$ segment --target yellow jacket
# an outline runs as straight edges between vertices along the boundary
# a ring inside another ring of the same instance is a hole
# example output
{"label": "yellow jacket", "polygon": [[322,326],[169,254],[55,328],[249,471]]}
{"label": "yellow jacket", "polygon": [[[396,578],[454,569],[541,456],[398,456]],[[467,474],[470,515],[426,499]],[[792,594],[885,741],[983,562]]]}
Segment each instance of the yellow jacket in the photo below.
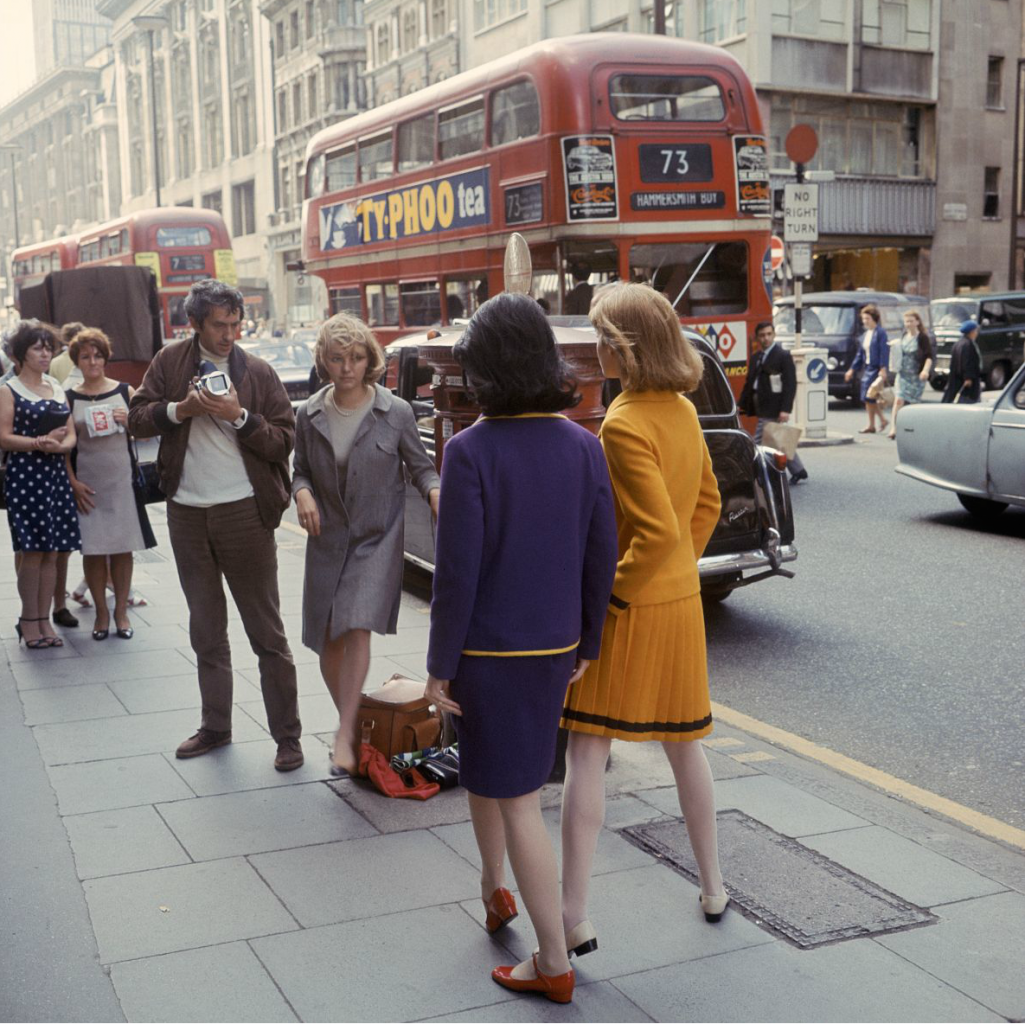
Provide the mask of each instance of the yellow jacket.
{"label": "yellow jacket", "polygon": [[700,592],[697,562],[714,530],[720,514],[720,495],[696,411],[690,400],[673,391],[624,391],[610,406],[600,432],[613,486],[618,532],[618,562],[609,610],[614,616],[631,604],[648,605],[677,600]]}

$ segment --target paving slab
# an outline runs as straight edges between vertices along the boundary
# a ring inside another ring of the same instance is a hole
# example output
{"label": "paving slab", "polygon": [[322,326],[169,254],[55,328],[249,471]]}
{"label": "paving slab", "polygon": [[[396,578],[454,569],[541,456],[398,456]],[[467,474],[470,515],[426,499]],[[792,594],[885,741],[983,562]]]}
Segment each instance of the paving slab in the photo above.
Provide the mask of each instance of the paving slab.
{"label": "paving slab", "polygon": [[702,958],[656,970],[616,977],[613,984],[652,1018],[663,1021],[861,1022],[936,1021],[940,1022],[999,1020],[978,1003],[898,957],[886,954],[871,940],[858,940],[805,952],[779,942]]}
{"label": "paving slab", "polygon": [[113,620],[111,620],[110,632],[106,641],[93,641],[90,633],[77,634],[70,640],[80,656],[87,659],[99,657],[120,657],[137,654],[141,652],[159,652],[179,647],[188,637],[178,625],[171,624],[155,626],[141,624],[137,626],[133,623],[134,635],[129,641],[115,636]]}
{"label": "paving slab", "polygon": [[52,766],[47,769],[53,788],[57,795],[60,814],[66,815],[193,798],[195,794],[160,754],[152,754],[63,766]]}
{"label": "paving slab", "polygon": [[134,652],[118,656],[87,658],[74,657],[46,663],[25,662],[11,665],[18,687],[22,690],[80,685],[87,683],[105,683],[112,680],[180,674],[189,671],[190,665],[185,659],[171,651],[164,652],[158,659],[148,652]]}
{"label": "paving slab", "polygon": [[65,688],[53,688],[21,691],[20,695],[24,711],[25,725],[37,725],[115,717],[127,715],[128,711],[106,685],[97,683]]}
{"label": "paving slab", "polygon": [[[338,711],[331,696],[322,683],[320,693],[307,696],[300,695],[298,701],[300,718],[304,732],[319,733],[337,729],[339,721]],[[241,702],[240,706],[252,717],[257,720],[267,717],[262,699]]]}
{"label": "paving slab", "polygon": [[250,857],[250,862],[304,928],[390,914],[471,899],[480,893],[480,874],[430,832],[405,832]]}
{"label": "paving slab", "polygon": [[422,654],[426,652],[429,638],[429,622],[421,626],[399,629],[396,634],[384,635],[375,634],[372,639],[372,650],[374,654],[379,656],[410,655]]}
{"label": "paving slab", "polygon": [[[715,784],[717,809],[736,808],[783,834],[794,838],[846,829],[863,827],[869,823],[845,810],[802,791],[796,787],[767,775],[759,774],[741,778],[725,779]],[[643,793],[641,798],[672,816],[679,816],[679,806],[674,789],[660,789]]]}
{"label": "paving slab", "polygon": [[427,1019],[432,1022],[509,1022],[513,1024],[536,1022],[618,1022],[645,1022],[653,1020],[634,1004],[608,981],[575,986],[572,1004],[560,1005],[535,996],[525,995],[460,1013],[444,1015]]}
{"label": "paving slab", "polygon": [[[613,741],[610,767],[606,774],[606,789],[610,792],[641,792],[657,788],[672,787],[675,794],[675,778],[660,744]],[[706,754],[715,780],[759,774],[757,770],[739,763],[728,757],[706,747]],[[673,815],[679,814],[678,802]]]}
{"label": "paving slab", "polygon": [[[135,679],[113,680],[108,687],[131,714],[140,714],[201,707],[201,698],[196,670],[192,670],[177,676],[142,677]],[[254,685],[238,672],[234,672],[233,698],[236,703],[261,699],[259,687]]]}
{"label": "paving slab", "polygon": [[[698,905],[698,888],[662,865],[646,867],[594,876],[591,888],[591,919],[598,937],[599,951],[573,961],[580,984],[614,977],[776,941],[773,937],[739,914],[728,911],[717,925],[707,923]],[[497,935],[518,961],[527,958],[536,946],[534,932],[525,913]],[[479,900],[462,904],[483,931],[483,911]],[[662,1019],[722,1019],[666,1017]]]}
{"label": "paving slab", "polygon": [[250,944],[302,1020],[367,1022],[411,1020],[483,1006],[504,995],[489,977],[494,965],[508,961],[506,952],[490,941],[458,906],[448,905],[255,940]]}
{"label": "paving slab", "polygon": [[327,779],[329,775],[328,761],[322,744],[313,737],[305,734],[301,740],[305,759],[303,766],[290,772],[278,772],[272,768],[278,745],[270,738],[233,743],[196,758],[178,759],[171,754],[165,755],[167,764],[187,783],[190,790],[203,797],[221,794],[298,785]]}
{"label": "paving slab", "polygon": [[296,1021],[295,1015],[247,943],[235,942],[226,944],[152,957],[111,965],[111,978],[127,1018],[134,1022],[273,1022]]}
{"label": "paving slab", "polygon": [[[30,648],[18,643],[17,636],[6,640],[4,644],[6,659],[13,665],[44,666],[48,663],[78,657],[78,651],[66,640],[64,645],[59,647],[39,648]],[[67,634],[59,627],[55,627],[57,635],[63,637]]]}
{"label": "paving slab", "polygon": [[107,810],[65,817],[64,822],[75,858],[79,877],[83,879],[173,866],[191,862],[189,857],[152,806],[142,806],[115,810]]}
{"label": "paving slab", "polygon": [[469,821],[470,813],[465,791],[458,787],[440,792],[426,801],[388,798],[377,792],[366,779],[333,781],[330,786],[350,805],[369,821],[381,832],[402,832],[414,829],[424,829],[452,823]]}
{"label": "paving slab", "polygon": [[627,794],[606,798],[605,828],[613,831],[633,825],[645,823],[665,817],[659,810],[637,797]]}
{"label": "paving slab", "polygon": [[341,840],[361,838],[377,834],[373,826],[353,810],[323,783],[313,783],[206,797],[200,800],[161,804],[157,808],[188,853],[197,861],[267,852]]}
{"label": "paving slab", "polygon": [[869,827],[803,838],[802,844],[820,852],[834,861],[919,906],[930,907],[1003,891],[1007,887],[879,826]]}
{"label": "paving slab", "polygon": [[1025,945],[1025,896],[1018,893],[1004,893],[940,907],[935,911],[941,920],[937,926],[877,938],[877,942],[958,989],[1001,1016],[1014,1020],[1025,1020],[1025,972],[1022,968]]}
{"label": "paving slab", "polygon": [[[35,737],[45,762],[49,765],[76,763],[152,753],[173,752],[181,742],[197,730],[197,713],[193,710],[179,710],[88,721],[42,725],[34,728]],[[234,738],[240,741],[264,737],[267,733],[246,715],[236,715],[233,724]]]}
{"label": "paving slab", "polygon": [[242,857],[89,880],[83,884],[99,948],[101,962],[109,963],[295,930],[299,926],[247,862]]}
{"label": "paving slab", "polygon": [[[426,660],[426,651],[409,654],[393,654],[388,659],[397,666],[395,670],[409,678],[426,681],[427,677]],[[388,678],[387,674],[382,680]]]}

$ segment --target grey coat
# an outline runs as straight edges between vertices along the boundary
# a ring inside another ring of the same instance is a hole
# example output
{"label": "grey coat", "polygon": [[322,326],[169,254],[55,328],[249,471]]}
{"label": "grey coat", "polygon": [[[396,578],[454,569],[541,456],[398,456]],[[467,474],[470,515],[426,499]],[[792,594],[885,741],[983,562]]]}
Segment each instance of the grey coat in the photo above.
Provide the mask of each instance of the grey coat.
{"label": "grey coat", "polygon": [[320,536],[308,538],[304,585],[302,642],[320,654],[328,628],[332,639],[351,629],[366,629],[381,633],[395,633],[401,596],[406,488],[403,466],[408,469],[412,483],[426,500],[430,490],[441,485],[435,468],[420,439],[411,406],[377,384],[372,406],[357,431],[344,480],[340,482],[324,404],[330,385],[312,396],[297,416],[292,494],[306,488],[312,491],[320,513]]}

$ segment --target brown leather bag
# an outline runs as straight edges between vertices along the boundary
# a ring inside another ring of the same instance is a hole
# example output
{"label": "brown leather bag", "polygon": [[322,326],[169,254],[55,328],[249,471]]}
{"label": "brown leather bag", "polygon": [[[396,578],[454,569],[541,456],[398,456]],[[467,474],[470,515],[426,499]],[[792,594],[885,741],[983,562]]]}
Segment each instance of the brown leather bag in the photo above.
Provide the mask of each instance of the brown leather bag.
{"label": "brown leather bag", "polygon": [[423,749],[438,744],[441,731],[441,714],[424,695],[427,684],[395,674],[377,690],[362,694],[357,717],[355,743],[368,742],[388,759],[396,754]]}

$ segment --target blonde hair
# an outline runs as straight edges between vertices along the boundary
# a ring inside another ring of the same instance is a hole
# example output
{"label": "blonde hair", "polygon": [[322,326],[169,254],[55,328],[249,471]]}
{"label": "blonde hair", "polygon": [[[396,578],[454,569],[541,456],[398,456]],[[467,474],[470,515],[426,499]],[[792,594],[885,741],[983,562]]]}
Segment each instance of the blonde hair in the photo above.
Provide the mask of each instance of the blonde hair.
{"label": "blonde hair", "polygon": [[71,360],[77,366],[83,349],[87,347],[93,347],[98,354],[102,356],[105,362],[112,358],[112,345],[105,333],[96,328],[86,328],[79,325],[80,329],[74,335],[69,345],[68,349]]}
{"label": "blonde hair", "polygon": [[615,351],[620,360],[623,388],[636,391],[650,390],[691,392],[698,388],[704,369],[701,356],[683,333],[676,313],[666,297],[645,284],[620,283],[604,292],[591,307],[590,318],[599,336],[599,343]]}
{"label": "blonde hair", "polygon": [[380,379],[385,369],[385,357],[382,349],[369,327],[359,318],[341,311],[328,319],[320,328],[315,346],[315,363],[318,374],[324,382],[329,379],[325,360],[331,345],[337,345],[345,350],[356,344],[362,345],[367,352],[368,362],[363,384],[373,384]]}
{"label": "blonde hair", "polygon": [[920,313],[917,309],[907,309],[902,314],[902,318],[913,317],[917,320],[918,328],[917,334],[925,331],[925,327],[924,322]]}

